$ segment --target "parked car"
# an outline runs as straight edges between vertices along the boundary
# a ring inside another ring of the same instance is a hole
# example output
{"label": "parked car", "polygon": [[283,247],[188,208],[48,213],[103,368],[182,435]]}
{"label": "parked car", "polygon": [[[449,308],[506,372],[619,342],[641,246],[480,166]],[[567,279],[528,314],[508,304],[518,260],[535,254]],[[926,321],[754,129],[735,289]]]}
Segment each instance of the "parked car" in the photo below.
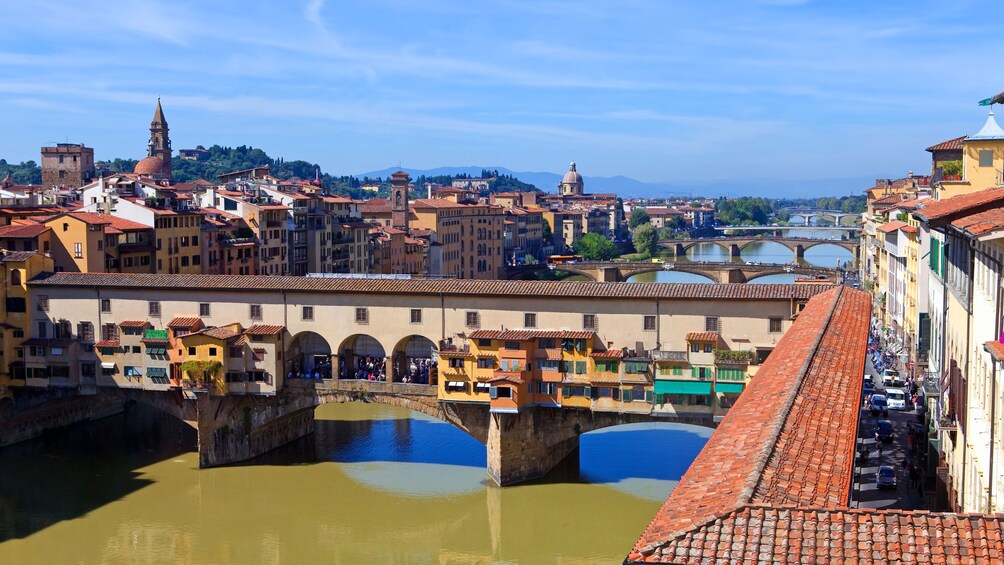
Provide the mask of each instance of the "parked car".
{"label": "parked car", "polygon": [[897,485],[896,470],[890,466],[880,466],[876,475],[876,487],[879,489],[895,489]]}
{"label": "parked car", "polygon": [[871,381],[865,381],[863,385],[862,396],[867,396],[875,393],[875,388]]}
{"label": "parked car", "polygon": [[871,412],[872,416],[887,415],[888,411],[888,406],[886,396],[879,394],[873,394],[871,398]]}
{"label": "parked car", "polygon": [[888,408],[891,410],[907,410],[907,396],[904,390],[897,388],[887,388],[885,392]]}
{"label": "parked car", "polygon": [[880,441],[884,443],[891,443],[894,438],[893,426],[889,420],[879,420],[876,425],[875,436],[876,441]]}

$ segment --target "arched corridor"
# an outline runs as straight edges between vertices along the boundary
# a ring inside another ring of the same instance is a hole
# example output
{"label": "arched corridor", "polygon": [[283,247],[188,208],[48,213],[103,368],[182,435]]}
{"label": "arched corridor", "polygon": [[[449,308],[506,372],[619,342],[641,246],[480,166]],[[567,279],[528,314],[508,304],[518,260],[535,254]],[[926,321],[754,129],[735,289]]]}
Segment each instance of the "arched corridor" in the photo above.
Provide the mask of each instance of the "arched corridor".
{"label": "arched corridor", "polygon": [[434,342],[423,336],[413,335],[401,340],[395,348],[393,358],[393,382],[428,384],[434,384],[438,382],[437,376],[438,364],[438,350]]}
{"label": "arched corridor", "polygon": [[339,348],[338,358],[339,378],[344,379],[362,379],[380,381],[386,380],[387,373],[385,349],[377,339],[365,334],[356,334],[345,339]]}
{"label": "arched corridor", "polygon": [[331,348],[327,341],[319,334],[312,332],[302,332],[295,335],[285,353],[287,377],[300,378],[321,378],[328,379],[332,378]]}

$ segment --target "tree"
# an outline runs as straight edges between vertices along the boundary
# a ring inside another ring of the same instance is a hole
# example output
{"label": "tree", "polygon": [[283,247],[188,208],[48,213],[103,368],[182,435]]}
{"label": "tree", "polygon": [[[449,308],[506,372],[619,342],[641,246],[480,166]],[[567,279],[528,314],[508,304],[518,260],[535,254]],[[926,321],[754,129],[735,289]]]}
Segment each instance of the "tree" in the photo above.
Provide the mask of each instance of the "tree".
{"label": "tree", "polygon": [[582,255],[584,259],[592,261],[604,261],[612,259],[618,255],[616,246],[608,239],[596,233],[587,233],[580,239],[574,243],[573,248],[576,254]]}
{"label": "tree", "polygon": [[637,252],[648,256],[652,255],[657,250],[658,238],[655,228],[650,224],[644,224],[635,229],[632,239],[633,244]]}
{"label": "tree", "polygon": [[628,224],[629,224],[629,228],[633,230],[640,225],[650,223],[650,217],[644,208],[634,208],[631,213]]}
{"label": "tree", "polygon": [[542,219],[542,238],[546,244],[553,241],[553,234],[552,229],[547,219]]}

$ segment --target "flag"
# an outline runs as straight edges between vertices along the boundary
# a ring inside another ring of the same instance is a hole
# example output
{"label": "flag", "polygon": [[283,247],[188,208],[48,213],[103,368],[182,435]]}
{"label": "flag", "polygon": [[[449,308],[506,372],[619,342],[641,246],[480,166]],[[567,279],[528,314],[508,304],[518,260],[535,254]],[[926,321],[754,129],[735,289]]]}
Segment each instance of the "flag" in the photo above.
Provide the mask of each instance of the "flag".
{"label": "flag", "polygon": [[980,106],[989,106],[995,104],[1004,104],[1004,91],[1003,91],[991,97],[986,99],[981,100],[979,103]]}
{"label": "flag", "polygon": [[992,98],[986,98],[988,99],[984,99],[979,102],[979,106],[988,106],[992,104]]}

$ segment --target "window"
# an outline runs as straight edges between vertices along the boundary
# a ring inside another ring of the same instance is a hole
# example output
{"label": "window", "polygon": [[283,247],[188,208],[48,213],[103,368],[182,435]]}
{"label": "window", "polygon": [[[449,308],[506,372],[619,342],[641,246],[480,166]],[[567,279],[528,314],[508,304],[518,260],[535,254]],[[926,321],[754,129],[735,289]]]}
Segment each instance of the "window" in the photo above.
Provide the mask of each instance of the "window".
{"label": "window", "polygon": [[993,167],[993,150],[980,150],[978,153],[979,163],[979,167]]}
{"label": "window", "polygon": [[543,359],[537,361],[538,368],[542,371],[559,371],[559,360],[549,360]]}
{"label": "window", "polygon": [[782,330],[782,318],[778,317],[769,317],[769,333],[780,333]]}
{"label": "window", "polygon": [[77,328],[77,333],[78,339],[85,341],[93,341],[94,337],[94,332],[93,325],[90,321],[86,321],[78,323]]}
{"label": "window", "polygon": [[102,313],[107,313],[111,312],[111,303],[110,299],[101,299],[100,304],[100,309]]}
{"label": "window", "polygon": [[594,314],[583,314],[583,330],[592,331],[598,331],[598,325],[597,316]]}
{"label": "window", "polygon": [[490,398],[512,398],[512,389],[509,387],[502,386],[500,387],[490,387]]}
{"label": "window", "polygon": [[537,317],[536,313],[524,313],[524,328],[537,328]]}
{"label": "window", "polygon": [[142,353],[141,352],[141,347],[139,346],[131,346],[131,353],[136,354]]}
{"label": "window", "polygon": [[82,243],[76,242],[78,243],[74,243],[74,257],[77,258],[83,258]]}
{"label": "window", "polygon": [[148,304],[149,317],[159,317],[161,314],[161,307],[160,302],[156,301],[150,301]]}
{"label": "window", "polygon": [[504,349],[509,350],[515,351],[520,349],[520,345],[518,341],[508,341],[504,342]]}
{"label": "window", "polygon": [[368,308],[364,307],[356,307],[355,310],[355,322],[361,324],[368,324],[369,319],[368,314]]}
{"label": "window", "polygon": [[189,346],[188,349],[188,355],[192,356],[196,355],[196,347],[192,346]]}
{"label": "window", "polygon": [[707,353],[712,353],[713,351],[713,347],[711,343],[705,343],[703,347],[704,352]]}
{"label": "window", "polygon": [[48,338],[47,331],[47,323],[44,321],[39,321],[38,324],[38,331],[35,337],[43,338]]}
{"label": "window", "polygon": [[457,369],[461,369],[464,368],[465,361],[463,358],[455,357],[451,357],[449,360],[449,367]]}
{"label": "window", "polygon": [[11,283],[14,285],[20,285],[22,280],[21,271],[18,269],[11,269]]}
{"label": "window", "polygon": [[199,303],[199,313],[200,317],[206,317],[210,316],[210,303]]}
{"label": "window", "polygon": [[552,349],[557,347],[557,343],[555,338],[538,338],[538,347],[543,348],[548,348]]}
{"label": "window", "polygon": [[314,320],[314,308],[311,306],[302,306],[302,319],[307,321]]}
{"label": "window", "polygon": [[646,331],[656,331],[656,316],[652,315],[645,315],[643,321],[643,329]]}
{"label": "window", "polygon": [[208,348],[209,356],[214,358],[217,354],[217,348],[215,347],[210,347]]}
{"label": "window", "polygon": [[475,329],[480,327],[480,313],[476,311],[467,311],[466,314],[466,326],[469,328],[473,328]]}
{"label": "window", "polygon": [[705,319],[705,332],[716,332],[720,331],[720,322],[719,317],[715,316],[707,316]]}
{"label": "window", "polygon": [[249,315],[252,320],[261,320],[262,316],[262,306],[259,304],[250,304],[250,311]]}
{"label": "window", "polygon": [[39,295],[37,299],[37,310],[39,311],[48,312],[49,308],[49,301],[47,295]]}
{"label": "window", "polygon": [[108,341],[117,342],[119,339],[118,326],[113,323],[107,323],[102,326],[102,341]]}
{"label": "window", "polygon": [[700,352],[700,344],[696,342],[692,342],[691,345],[691,352]]}
{"label": "window", "polygon": [[411,309],[410,314],[411,324],[418,324],[422,323],[422,309]]}
{"label": "window", "polygon": [[586,374],[587,364],[585,361],[575,361],[575,374]]}
{"label": "window", "polygon": [[13,337],[16,338],[23,338],[24,336],[24,331],[20,329],[14,329],[13,332]]}

